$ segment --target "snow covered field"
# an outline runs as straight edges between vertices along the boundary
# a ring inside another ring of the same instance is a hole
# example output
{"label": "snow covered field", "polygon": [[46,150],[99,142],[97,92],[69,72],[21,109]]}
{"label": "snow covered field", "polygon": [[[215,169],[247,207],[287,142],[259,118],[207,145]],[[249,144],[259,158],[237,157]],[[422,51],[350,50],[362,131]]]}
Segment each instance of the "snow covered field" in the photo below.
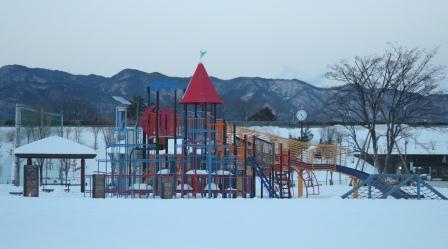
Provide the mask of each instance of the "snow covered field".
{"label": "snow covered field", "polygon": [[[128,248],[259,248],[345,248],[383,248],[430,249],[447,248],[448,201],[386,200],[343,200],[339,197],[351,188],[347,186],[348,178],[335,173],[333,177],[336,185],[332,186],[326,185],[325,181],[328,176],[326,172],[320,172],[316,174],[321,185],[319,196],[313,196],[308,199],[277,200],[273,199],[175,199],[171,200],[149,199],[93,199],[83,196],[79,191],[79,186],[72,186],[71,191],[67,193],[59,186],[51,187],[56,189],[51,193],[40,192],[40,198],[27,198],[10,195],[9,192],[23,190],[4,184],[0,184],[0,249],[105,248],[109,249]],[[4,179],[9,177],[11,162],[10,152],[12,145],[4,135],[0,134],[0,162]],[[300,130],[264,127],[267,131],[287,137],[290,134],[297,135]],[[88,146],[92,146],[92,133],[88,128],[84,128],[80,142]],[[439,191],[448,196],[448,185],[444,182],[433,182]],[[100,134],[99,140],[98,158],[104,158],[104,142]],[[88,160],[87,171],[92,172],[97,169],[95,160]],[[347,166],[354,163],[348,159]]]}
{"label": "snow covered field", "polygon": [[[95,199],[85,198],[77,191],[65,193],[59,189],[50,194],[43,194],[38,198],[27,198],[8,195],[11,189],[10,185],[0,185],[0,247],[5,249],[98,248],[116,249],[135,248],[227,248],[367,248],[394,248],[419,249],[424,248],[439,249],[446,248],[448,241],[446,225],[448,221],[448,201],[368,200],[342,200],[337,195],[311,199],[276,200],[272,199],[177,199],[171,200],[149,199]],[[346,186],[332,186],[334,193],[345,191]]]}

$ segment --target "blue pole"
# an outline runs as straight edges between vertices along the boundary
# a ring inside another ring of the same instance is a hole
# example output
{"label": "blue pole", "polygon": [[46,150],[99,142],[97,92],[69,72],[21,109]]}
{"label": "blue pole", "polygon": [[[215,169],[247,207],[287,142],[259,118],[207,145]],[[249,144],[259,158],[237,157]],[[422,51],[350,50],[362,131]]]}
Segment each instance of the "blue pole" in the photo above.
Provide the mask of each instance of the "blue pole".
{"label": "blue pole", "polygon": [[417,184],[417,199],[420,200],[420,190],[421,178],[418,176],[416,176]]}
{"label": "blue pole", "polygon": [[[211,190],[211,173],[212,167],[211,169],[212,164],[211,149],[209,148],[207,148],[207,161],[208,179],[208,198],[210,198],[212,197]],[[206,145],[209,146],[209,145],[210,144]]]}
{"label": "blue pole", "polygon": [[153,162],[152,165],[152,188],[153,198],[157,197],[156,196],[156,163],[155,161],[159,159],[157,157],[156,160],[150,160]]}

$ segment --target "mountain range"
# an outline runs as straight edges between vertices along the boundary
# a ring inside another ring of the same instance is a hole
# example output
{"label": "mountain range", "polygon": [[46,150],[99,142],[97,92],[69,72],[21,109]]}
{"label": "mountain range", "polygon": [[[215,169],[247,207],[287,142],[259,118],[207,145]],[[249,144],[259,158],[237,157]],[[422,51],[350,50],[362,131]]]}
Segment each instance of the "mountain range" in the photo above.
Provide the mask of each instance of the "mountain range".
{"label": "mountain range", "polygon": [[[186,77],[171,77],[157,72],[149,73],[132,69],[125,69],[110,77],[95,75],[76,75],[61,71],[38,68],[30,68],[20,65],[8,65],[0,68],[0,104],[2,108],[0,115],[0,120],[14,120],[15,103],[22,103],[32,107],[43,106],[46,110],[55,111],[64,110],[64,115],[69,115],[68,119],[86,119],[93,113],[105,118],[112,119],[115,108],[118,103],[111,96],[121,96],[127,99],[132,99],[134,95],[146,98],[146,87],[157,81],[177,81],[179,85],[178,98],[182,94],[181,90],[185,89],[190,79]],[[223,113],[224,118],[228,120],[243,120],[262,108],[267,106],[271,108],[279,121],[293,121],[295,112],[303,107],[308,113],[308,120],[318,122],[326,122],[331,121],[323,110],[329,98],[342,87],[320,88],[296,79],[273,79],[254,77],[241,77],[228,80],[211,77],[218,93],[225,103],[217,110]],[[448,108],[445,104],[448,100],[448,95],[436,94],[428,97],[433,99],[434,107],[440,110],[433,118],[439,121],[448,121]],[[162,90],[160,95],[161,105],[173,107],[173,91]]]}

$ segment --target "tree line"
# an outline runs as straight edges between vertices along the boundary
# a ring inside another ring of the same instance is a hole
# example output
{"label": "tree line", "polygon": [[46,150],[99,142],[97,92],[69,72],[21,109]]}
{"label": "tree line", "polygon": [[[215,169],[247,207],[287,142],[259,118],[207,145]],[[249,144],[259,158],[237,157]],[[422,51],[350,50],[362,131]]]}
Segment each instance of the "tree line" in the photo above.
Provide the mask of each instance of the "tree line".
{"label": "tree line", "polygon": [[[397,164],[392,162],[392,154],[397,150],[401,153],[397,142],[408,137],[409,124],[426,124],[429,117],[436,112],[430,99],[425,97],[436,92],[438,87],[438,83],[445,78],[445,66],[434,65],[433,60],[437,53],[437,48],[429,51],[423,49],[406,47],[390,44],[386,50],[381,53],[364,56],[358,56],[351,60],[343,60],[331,65],[325,76],[328,80],[343,83],[344,86],[329,99],[322,111],[326,113],[333,123],[342,124],[348,137],[350,137],[353,150],[359,152],[366,159],[370,159],[379,172],[395,172]],[[113,117],[102,117],[92,106],[73,99],[71,100],[61,100],[58,109],[64,113],[65,124],[86,125],[113,125]],[[276,122],[277,118],[274,112],[268,105],[250,115],[244,114],[245,120],[259,122]],[[131,124],[136,124],[145,108],[142,96],[134,96],[128,109],[128,117]],[[306,126],[305,136],[296,138],[304,141],[309,140],[312,135]],[[360,137],[358,126],[360,126],[367,130],[367,137]],[[385,142],[385,152],[380,152],[380,142],[383,138]],[[401,158],[405,171],[409,171],[403,158]],[[379,124],[384,127],[384,132],[379,130]],[[379,156],[384,154],[384,158]]]}

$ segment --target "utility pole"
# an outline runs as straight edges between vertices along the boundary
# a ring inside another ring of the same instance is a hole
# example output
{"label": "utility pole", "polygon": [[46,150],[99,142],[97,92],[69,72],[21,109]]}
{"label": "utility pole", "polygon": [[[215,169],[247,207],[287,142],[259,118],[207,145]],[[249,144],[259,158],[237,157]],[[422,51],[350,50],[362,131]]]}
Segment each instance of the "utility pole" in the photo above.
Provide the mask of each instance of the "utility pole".
{"label": "utility pole", "polygon": [[[15,130],[14,145],[14,149],[15,149],[20,146],[20,139],[21,121],[21,117],[22,105],[18,103],[16,103],[15,122]],[[14,157],[13,174],[13,182],[15,186],[19,186],[20,184],[20,160],[16,157]]]}
{"label": "utility pole", "polygon": [[303,121],[300,121],[300,140],[303,140]]}

